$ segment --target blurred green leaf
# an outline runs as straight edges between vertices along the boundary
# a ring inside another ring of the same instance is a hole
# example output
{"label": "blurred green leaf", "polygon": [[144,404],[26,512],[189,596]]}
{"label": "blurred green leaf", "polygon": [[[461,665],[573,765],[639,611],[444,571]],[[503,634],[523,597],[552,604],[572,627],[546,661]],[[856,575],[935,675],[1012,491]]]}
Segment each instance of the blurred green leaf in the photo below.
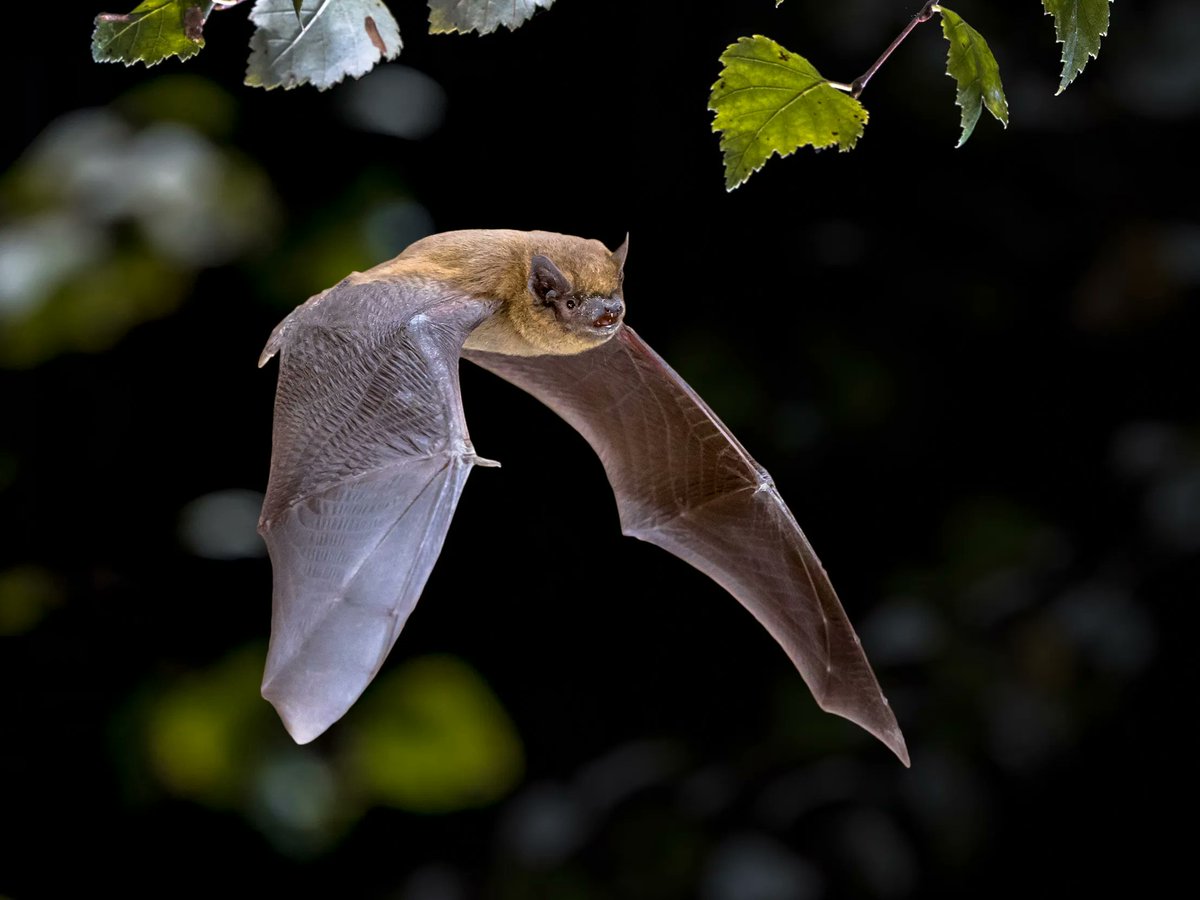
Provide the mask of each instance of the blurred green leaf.
{"label": "blurred green leaf", "polygon": [[433,230],[406,235],[386,246],[373,238],[371,224],[381,211],[400,204],[413,204],[408,188],[395,169],[372,166],[354,172],[352,182],[340,184],[337,193],[311,217],[290,229],[290,242],[279,252],[266,259],[259,271],[261,292],[284,309],[291,310],[299,300],[313,295],[351,271],[365,271],[383,258],[394,256],[410,243]]}
{"label": "blurred green leaf", "polygon": [[528,20],[538,8],[548,9],[555,0],[507,0],[500,2],[493,0],[428,0],[430,33],[444,33],[477,31],[480,35],[492,32],[502,25],[513,31]]}
{"label": "blurred green leaf", "polygon": [[1084,69],[1089,59],[1098,57],[1102,37],[1107,35],[1111,0],[1043,0],[1043,6],[1047,14],[1053,15],[1057,42],[1063,45],[1062,58],[1063,68],[1058,93],[1062,93],[1066,88]]}
{"label": "blurred green leaf", "polygon": [[92,41],[93,59],[98,62],[122,62],[128,66],[138,62],[151,66],[173,55],[185,60],[195,55],[204,46],[203,27],[214,4],[209,0],[145,0],[128,14],[102,13],[96,17]]}
{"label": "blurred green leaf", "polygon": [[358,781],[362,792],[377,802],[417,812],[438,813],[486,805],[500,799],[518,783],[523,769],[523,751],[515,727],[483,679],[467,663],[450,656],[432,656],[411,660],[377,680],[345,721],[351,758],[345,770]]}
{"label": "blurred green leaf", "polygon": [[818,149],[836,145],[842,151],[852,148],[862,134],[868,115],[864,107],[847,93],[834,87],[806,60],[767,38],[760,35],[741,38],[719,57],[724,66],[710,96],[709,108],[716,113],[712,127],[721,133],[727,190],[735,189],[776,153],[785,157],[806,144]]}
{"label": "blurred green leaf", "polygon": [[249,16],[257,27],[250,41],[251,50],[245,83],[252,86],[289,89],[308,83],[323,91],[348,76],[357,78],[369,71],[382,59],[395,59],[402,47],[398,26],[382,0],[303,0],[299,14],[295,12],[293,0],[257,0]]}
{"label": "blurred green leaf", "polygon": [[0,571],[0,636],[14,636],[26,633],[36,626],[46,614],[63,601],[63,585],[55,575],[42,567],[31,565],[23,565]]}
{"label": "blurred green leaf", "polygon": [[65,351],[79,350],[95,352],[110,346],[136,324],[162,315],[177,307],[187,283],[181,272],[144,248],[130,247],[94,261],[83,276],[64,281],[44,300],[20,317],[6,320],[0,334],[0,366],[29,367]]}
{"label": "blurred green leaf", "polygon": [[1029,564],[1040,540],[1047,532],[1047,527],[1034,511],[1007,498],[986,495],[966,498],[946,513],[942,528],[942,541],[949,564],[944,568],[942,576],[955,580],[962,587],[996,571]]}
{"label": "blurred green leaf", "polygon": [[[30,367],[63,351],[107,349],[135,325],[175,309],[201,268],[226,264],[268,241],[277,217],[273,194],[263,172],[253,163],[176,122],[155,122],[135,130],[109,108],[73,111],[52,122],[0,181],[0,201],[9,215],[0,225],[0,366]],[[141,104],[143,114],[153,119],[155,104]],[[166,90],[155,103],[169,103],[171,92]]]}
{"label": "blurred green leaf", "polygon": [[240,649],[205,671],[192,674],[166,689],[152,705],[145,727],[149,762],[160,783],[171,793],[220,808],[241,805],[257,769],[250,764],[256,755],[251,753],[271,719],[270,709],[258,695],[263,659],[262,647],[253,645]]}
{"label": "blurred green leaf", "polygon": [[984,106],[1006,127],[1008,123],[1008,108],[995,58],[983,37],[957,14],[942,5],[941,11],[943,32],[949,44],[947,72],[957,83],[956,103],[961,107],[961,122],[962,132],[957,146],[960,147],[967,141],[979,119]]}
{"label": "blurred green leaf", "polygon": [[200,75],[180,72],[162,75],[139,82],[115,100],[113,105],[133,123],[140,125],[152,122],[177,122],[187,125],[209,138],[226,138],[232,134],[237,112],[237,100],[210,79]]}

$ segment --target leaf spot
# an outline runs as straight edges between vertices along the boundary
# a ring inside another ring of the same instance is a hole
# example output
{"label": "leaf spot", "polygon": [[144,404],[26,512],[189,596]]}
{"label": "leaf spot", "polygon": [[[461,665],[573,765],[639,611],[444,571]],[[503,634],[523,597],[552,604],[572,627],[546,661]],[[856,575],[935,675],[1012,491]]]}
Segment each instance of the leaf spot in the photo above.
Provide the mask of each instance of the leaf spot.
{"label": "leaf spot", "polygon": [[385,43],[382,38],[373,18],[369,15],[365,17],[364,25],[368,36],[374,46],[386,57],[388,51]]}
{"label": "leaf spot", "polygon": [[203,29],[205,22],[205,16],[200,6],[189,6],[184,13],[184,32],[187,38],[195,42],[199,43],[203,41]]}

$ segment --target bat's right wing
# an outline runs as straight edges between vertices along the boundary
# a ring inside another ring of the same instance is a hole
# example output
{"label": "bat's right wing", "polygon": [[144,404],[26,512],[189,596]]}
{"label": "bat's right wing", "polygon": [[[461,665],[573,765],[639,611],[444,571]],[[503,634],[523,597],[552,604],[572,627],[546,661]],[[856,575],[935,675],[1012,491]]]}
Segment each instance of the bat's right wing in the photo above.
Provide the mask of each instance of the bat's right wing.
{"label": "bat's right wing", "polygon": [[296,309],[273,333],[259,365],[281,350],[270,479],[259,527],[269,549],[274,575],[271,639],[262,690],[298,743],[310,741],[346,712],[379,670],[417,600],[440,550],[466,477],[477,458],[467,437],[459,390],[458,356],[467,334],[494,311],[495,304],[457,295],[438,283],[410,280],[343,282]]}
{"label": "bat's right wing", "polygon": [[908,766],[909,760],[903,736],[822,565],[768,476],[700,398],[651,348],[626,326],[604,345],[574,356],[513,357],[469,350],[462,355],[539,398],[581,433],[599,455],[615,492],[624,533],[659,545],[710,576],[747,607],[785,649],[823,709],[850,719],[877,737]]}

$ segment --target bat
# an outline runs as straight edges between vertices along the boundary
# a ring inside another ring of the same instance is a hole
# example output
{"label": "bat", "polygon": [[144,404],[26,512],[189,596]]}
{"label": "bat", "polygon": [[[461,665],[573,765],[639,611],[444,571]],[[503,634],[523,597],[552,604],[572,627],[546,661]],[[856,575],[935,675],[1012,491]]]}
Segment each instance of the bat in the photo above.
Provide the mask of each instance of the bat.
{"label": "bat", "polygon": [[743,604],[785,650],[822,708],[859,724],[909,765],[904,738],[826,573],[772,480],[696,393],[624,321],[624,266],[629,240],[611,252],[600,241],[544,232],[479,230],[442,233],[419,240],[391,261],[349,277],[299,306],[274,329],[258,364],[280,355],[270,476],[259,526],[273,566],[272,628],[262,690],[298,744],[314,740],[350,708],[378,672],[423,591],[471,467],[498,465],[475,454],[463,416],[458,367],[462,356],[533,395],[581,433],[599,456],[615,494],[623,533],[656,544],[708,575]]}

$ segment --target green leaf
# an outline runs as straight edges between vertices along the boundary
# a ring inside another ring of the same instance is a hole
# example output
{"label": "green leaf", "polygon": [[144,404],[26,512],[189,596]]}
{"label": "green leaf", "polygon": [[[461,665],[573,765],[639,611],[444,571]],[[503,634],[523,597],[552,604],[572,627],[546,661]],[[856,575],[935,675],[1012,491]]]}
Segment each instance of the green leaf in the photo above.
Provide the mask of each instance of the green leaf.
{"label": "green leaf", "polygon": [[709,108],[716,113],[712,130],[721,132],[727,190],[733,190],[760,168],[773,153],[785,157],[806,144],[818,149],[836,145],[842,151],[851,149],[862,134],[869,113],[855,98],[831,85],[805,58],[790,52],[765,36],[743,37],[725,50],[720,59],[724,66],[709,98]]}
{"label": "green leaf", "polygon": [[538,8],[549,8],[554,0],[459,0],[429,0],[429,33],[443,33],[476,31],[481,34],[493,33],[501,24],[512,31],[528,20]]}
{"label": "green leaf", "polygon": [[945,7],[939,6],[944,34],[949,44],[947,74],[954,78],[958,86],[956,102],[961,108],[961,136],[956,146],[961,147],[971,135],[984,107],[1007,128],[1008,108],[999,73],[998,65],[984,38],[958,15]]}
{"label": "green leaf", "polygon": [[1112,0],[1043,0],[1043,6],[1047,14],[1053,15],[1057,41],[1063,45],[1062,59],[1063,67],[1058,94],[1062,93],[1066,88],[1085,68],[1089,57],[1094,58],[1098,56],[1102,37],[1107,35],[1109,20],[1109,5]]}
{"label": "green leaf", "polygon": [[398,26],[382,0],[302,0],[299,15],[294,10],[294,0],[257,0],[249,16],[257,27],[250,41],[251,52],[245,82],[252,86],[289,89],[307,83],[324,90],[339,82],[347,75],[357,78],[369,71],[382,59],[394,59],[402,47]]}
{"label": "green leaf", "polygon": [[122,62],[128,66],[138,62],[151,66],[173,55],[185,60],[195,55],[204,46],[203,27],[214,4],[209,0],[145,0],[128,14],[102,13],[96,17],[92,41],[92,58],[98,62]]}

